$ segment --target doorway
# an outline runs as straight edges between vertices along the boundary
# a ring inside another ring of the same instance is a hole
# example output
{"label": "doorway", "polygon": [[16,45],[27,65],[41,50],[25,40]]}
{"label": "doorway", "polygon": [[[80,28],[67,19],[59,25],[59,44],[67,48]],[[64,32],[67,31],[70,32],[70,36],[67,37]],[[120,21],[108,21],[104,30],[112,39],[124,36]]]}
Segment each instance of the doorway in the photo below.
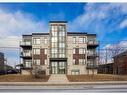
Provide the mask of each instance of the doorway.
{"label": "doorway", "polygon": [[51,74],[66,74],[66,66],[67,66],[65,61],[54,61],[52,62],[51,63]]}

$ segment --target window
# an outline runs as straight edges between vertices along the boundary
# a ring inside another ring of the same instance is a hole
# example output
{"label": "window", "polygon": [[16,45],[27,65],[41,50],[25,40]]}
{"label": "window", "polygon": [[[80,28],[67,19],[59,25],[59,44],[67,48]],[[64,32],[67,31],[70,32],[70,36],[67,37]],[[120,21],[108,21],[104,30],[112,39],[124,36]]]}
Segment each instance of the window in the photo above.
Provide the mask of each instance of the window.
{"label": "window", "polygon": [[57,47],[57,43],[53,43],[52,41],[52,47]]}
{"label": "window", "polygon": [[79,37],[79,43],[85,43],[86,42],[86,38],[84,37]]}
{"label": "window", "polygon": [[38,48],[33,48],[33,54],[38,54],[39,56],[40,52],[40,49]]}
{"label": "window", "polygon": [[26,67],[30,68],[31,66],[31,60],[26,60],[25,63]]}
{"label": "window", "polygon": [[57,42],[57,37],[52,37],[52,42]]}
{"label": "window", "polygon": [[73,65],[77,64],[76,63],[74,58],[73,61]]}
{"label": "window", "polygon": [[63,47],[65,47],[65,43],[59,43],[59,47],[65,48]]}
{"label": "window", "polygon": [[65,53],[65,49],[63,48],[59,48],[59,53]]}
{"label": "window", "polygon": [[65,37],[59,37],[59,42],[65,42]]}
{"label": "window", "polygon": [[83,64],[81,65],[85,64],[85,59],[79,59],[79,64]]}
{"label": "window", "polygon": [[59,30],[61,31],[65,31],[65,25],[61,25],[60,27],[59,25]]}
{"label": "window", "polygon": [[34,38],[33,40],[33,44],[36,44],[34,45],[39,44],[40,44],[40,38]]}
{"label": "window", "polygon": [[71,71],[72,75],[79,75],[80,73],[78,69],[75,69]]}
{"label": "window", "polygon": [[76,43],[76,37],[73,37],[73,43]]}
{"label": "window", "polygon": [[51,53],[57,53],[57,48],[52,48]]}
{"label": "window", "polygon": [[52,32],[52,36],[57,36],[57,32]]}
{"label": "window", "polygon": [[47,49],[44,49],[44,54],[47,54]]}
{"label": "window", "polygon": [[44,44],[47,44],[48,43],[47,38],[44,38]]}
{"label": "window", "polygon": [[59,58],[64,58],[65,56],[65,54],[64,53],[60,53],[59,56]]}
{"label": "window", "polygon": [[44,63],[45,61],[45,65],[47,65],[47,59],[45,59]]}
{"label": "window", "polygon": [[65,36],[65,32],[59,32],[59,36]]}
{"label": "window", "polygon": [[85,48],[79,48],[79,54],[85,54],[86,51]]}
{"label": "window", "polygon": [[73,54],[77,53],[76,52],[76,49],[74,47],[73,49]]}
{"label": "window", "polygon": [[40,60],[39,59],[35,59],[34,62],[35,65],[40,65]]}
{"label": "window", "polygon": [[51,31],[54,31],[52,32],[57,31],[57,26],[53,25],[51,27]]}

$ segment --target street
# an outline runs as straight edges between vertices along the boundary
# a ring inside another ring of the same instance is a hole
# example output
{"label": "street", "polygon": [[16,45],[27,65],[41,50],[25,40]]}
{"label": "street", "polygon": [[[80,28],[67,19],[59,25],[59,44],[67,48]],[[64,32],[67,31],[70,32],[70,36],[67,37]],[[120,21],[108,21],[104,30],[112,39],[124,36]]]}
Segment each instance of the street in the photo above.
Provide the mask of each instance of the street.
{"label": "street", "polygon": [[66,92],[71,93],[100,93],[98,92],[103,93],[107,93],[105,92],[110,93],[115,92],[119,93],[123,93],[127,92],[127,84],[124,84],[120,85],[82,85],[78,86],[80,85],[76,86],[78,85],[68,86],[0,86],[0,92],[34,92],[49,93],[54,93],[52,92],[57,93],[62,93]]}

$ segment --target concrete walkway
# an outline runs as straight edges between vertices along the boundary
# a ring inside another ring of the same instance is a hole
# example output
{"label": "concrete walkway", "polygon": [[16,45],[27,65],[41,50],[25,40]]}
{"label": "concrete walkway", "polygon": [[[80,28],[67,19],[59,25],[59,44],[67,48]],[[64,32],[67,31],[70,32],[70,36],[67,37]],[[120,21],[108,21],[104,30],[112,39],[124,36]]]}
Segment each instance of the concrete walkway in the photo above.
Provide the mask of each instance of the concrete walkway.
{"label": "concrete walkway", "polygon": [[65,84],[69,82],[66,76],[67,75],[61,74],[53,74],[55,75],[51,75],[48,81],[48,83],[52,83],[55,84],[53,83],[62,84],[60,83],[64,84],[65,82]]}

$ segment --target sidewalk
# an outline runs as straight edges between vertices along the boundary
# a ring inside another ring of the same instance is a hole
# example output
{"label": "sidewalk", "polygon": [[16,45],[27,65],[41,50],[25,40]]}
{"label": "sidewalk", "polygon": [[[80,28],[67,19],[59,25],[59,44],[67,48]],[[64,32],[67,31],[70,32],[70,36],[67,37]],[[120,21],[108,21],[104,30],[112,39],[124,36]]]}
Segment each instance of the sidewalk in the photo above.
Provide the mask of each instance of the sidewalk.
{"label": "sidewalk", "polygon": [[101,82],[70,82],[62,83],[52,82],[54,83],[48,82],[0,82],[0,86],[55,86],[68,85],[95,85],[93,84],[100,85],[111,84],[115,85],[116,84],[122,85],[123,84],[127,84],[127,81],[105,81]]}

